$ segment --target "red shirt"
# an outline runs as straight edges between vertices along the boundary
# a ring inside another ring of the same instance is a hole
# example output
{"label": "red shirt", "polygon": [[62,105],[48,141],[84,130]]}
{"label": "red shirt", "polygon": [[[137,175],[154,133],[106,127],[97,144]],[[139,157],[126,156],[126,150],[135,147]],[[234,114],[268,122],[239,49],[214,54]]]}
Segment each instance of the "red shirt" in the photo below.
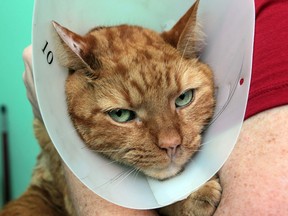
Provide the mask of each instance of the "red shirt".
{"label": "red shirt", "polygon": [[262,111],[275,107],[288,104],[288,0],[255,0],[256,14],[255,36],[252,73],[252,77],[247,108],[245,118],[246,119]]}

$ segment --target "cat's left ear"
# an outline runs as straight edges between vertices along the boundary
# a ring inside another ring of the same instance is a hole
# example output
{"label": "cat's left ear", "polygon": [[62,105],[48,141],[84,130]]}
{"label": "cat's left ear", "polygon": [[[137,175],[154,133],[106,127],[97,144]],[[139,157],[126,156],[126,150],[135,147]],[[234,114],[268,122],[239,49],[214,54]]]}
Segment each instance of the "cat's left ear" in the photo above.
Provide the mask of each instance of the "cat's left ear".
{"label": "cat's left ear", "polygon": [[52,23],[54,28],[57,33],[54,38],[55,40],[55,44],[56,54],[61,65],[70,69],[75,70],[84,68],[91,72],[96,73],[96,71],[101,65],[99,60],[94,56],[93,51],[93,38],[89,38],[89,36],[81,36],[64,27],[57,23],[58,22],[53,21]]}
{"label": "cat's left ear", "polygon": [[179,50],[183,55],[183,57],[191,59],[192,58],[197,58],[202,48],[204,38],[203,33],[200,28],[197,22],[197,13],[200,0],[196,0],[196,1],[193,5],[170,30],[161,34],[162,38],[168,43]]}

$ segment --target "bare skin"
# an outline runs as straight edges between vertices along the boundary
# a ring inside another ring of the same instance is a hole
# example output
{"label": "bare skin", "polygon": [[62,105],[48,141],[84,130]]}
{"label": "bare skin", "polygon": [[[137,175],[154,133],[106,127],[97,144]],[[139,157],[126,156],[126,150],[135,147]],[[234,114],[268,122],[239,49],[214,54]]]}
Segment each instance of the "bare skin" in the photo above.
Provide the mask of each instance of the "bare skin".
{"label": "bare skin", "polygon": [[243,215],[259,215],[263,216],[268,215],[275,215],[280,216],[288,215],[288,126],[287,122],[288,116],[288,105],[263,112],[245,121],[237,144],[229,159],[221,170],[220,175],[221,182],[223,189],[222,199],[218,208],[215,214],[217,216],[234,215],[232,216]]}

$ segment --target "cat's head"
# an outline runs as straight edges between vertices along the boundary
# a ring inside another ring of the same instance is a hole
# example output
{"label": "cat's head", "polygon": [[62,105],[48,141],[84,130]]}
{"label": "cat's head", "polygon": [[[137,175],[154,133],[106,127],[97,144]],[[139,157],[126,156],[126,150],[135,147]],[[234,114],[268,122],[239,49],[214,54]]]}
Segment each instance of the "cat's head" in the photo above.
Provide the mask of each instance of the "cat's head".
{"label": "cat's head", "polygon": [[201,134],[213,113],[214,103],[214,89],[212,73],[208,66],[200,62],[197,56],[198,52],[199,32],[196,22],[196,17],[198,5],[198,0],[170,31],[159,34],[153,31],[141,27],[124,25],[112,27],[101,27],[93,29],[84,36],[80,36],[54,22],[55,31],[59,34],[56,38],[58,58],[61,64],[69,69],[69,75],[66,82],[66,92],[69,114],[78,133],[89,148],[94,151],[99,152],[118,162],[134,167],[147,175],[157,179],[166,179],[178,174],[199,148],[201,141]]}

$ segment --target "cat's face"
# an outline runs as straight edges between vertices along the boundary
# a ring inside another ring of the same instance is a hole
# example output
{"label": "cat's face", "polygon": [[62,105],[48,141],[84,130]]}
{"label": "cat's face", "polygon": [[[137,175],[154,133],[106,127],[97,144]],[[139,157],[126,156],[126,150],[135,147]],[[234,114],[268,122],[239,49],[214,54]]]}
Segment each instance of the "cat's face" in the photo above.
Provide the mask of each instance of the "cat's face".
{"label": "cat's face", "polygon": [[214,102],[212,73],[208,66],[200,62],[193,56],[195,52],[185,52],[190,49],[188,42],[182,41],[187,44],[181,48],[179,42],[185,36],[174,33],[174,37],[178,37],[177,48],[173,47],[173,40],[168,37],[171,32],[160,34],[140,27],[123,25],[115,27],[99,28],[90,31],[87,35],[82,37],[54,23],[56,29],[63,42],[60,43],[64,51],[60,57],[60,62],[71,70],[67,79],[66,88],[67,101],[70,116],[78,133],[90,149],[101,153],[118,162],[137,168],[145,174],[154,178],[161,179],[169,178],[179,173],[198,149],[201,141],[201,133],[213,114]]}

